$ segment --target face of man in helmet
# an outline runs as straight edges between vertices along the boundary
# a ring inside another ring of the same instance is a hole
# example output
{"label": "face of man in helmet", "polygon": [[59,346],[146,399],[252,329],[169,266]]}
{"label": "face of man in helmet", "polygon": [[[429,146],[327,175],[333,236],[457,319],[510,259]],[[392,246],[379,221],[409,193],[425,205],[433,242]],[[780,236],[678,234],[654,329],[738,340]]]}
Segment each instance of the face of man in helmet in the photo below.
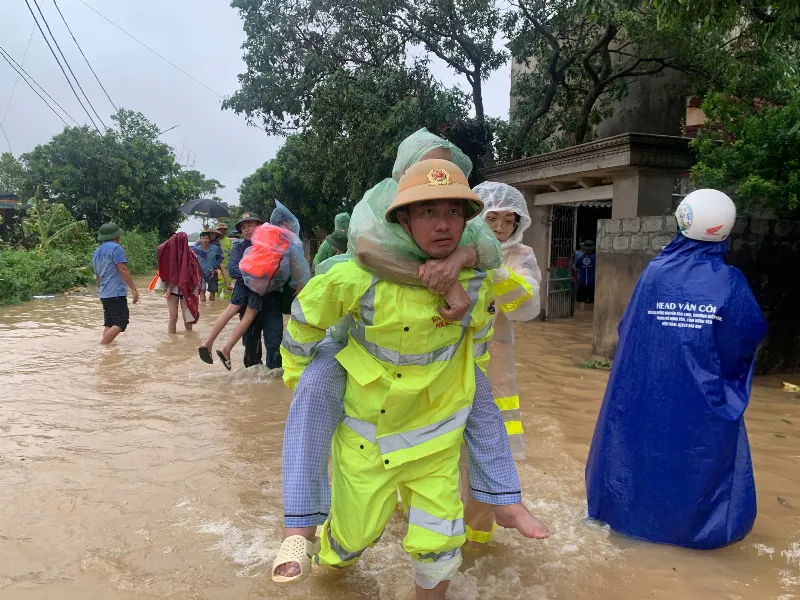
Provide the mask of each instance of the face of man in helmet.
{"label": "face of man in helmet", "polygon": [[436,259],[445,258],[454,252],[460,241],[465,227],[464,202],[460,200],[443,199],[415,203],[397,210],[397,220],[411,236],[420,248],[429,256]]}
{"label": "face of man in helmet", "polygon": [[258,221],[247,221],[241,224],[241,231],[242,235],[246,240],[250,240],[255,230],[259,225]]}

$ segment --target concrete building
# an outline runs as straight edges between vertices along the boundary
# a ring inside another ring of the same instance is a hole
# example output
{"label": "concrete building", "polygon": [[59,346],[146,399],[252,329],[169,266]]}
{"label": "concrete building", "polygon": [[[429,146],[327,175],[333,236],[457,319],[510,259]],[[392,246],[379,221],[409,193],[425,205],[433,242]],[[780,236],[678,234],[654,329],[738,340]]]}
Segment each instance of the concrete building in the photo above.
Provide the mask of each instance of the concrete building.
{"label": "concrete building", "polygon": [[15,217],[22,214],[25,207],[23,202],[14,192],[0,191],[0,239],[6,239],[8,235],[9,229],[12,225]]}
{"label": "concrete building", "polygon": [[692,163],[687,138],[652,134],[625,133],[545,154],[509,162],[485,169],[481,173],[489,180],[503,182],[520,189],[526,197],[532,221],[523,241],[533,248],[543,273],[543,318],[550,319],[572,317],[574,308],[571,275],[576,249],[582,240],[597,240],[598,220],[611,218],[618,219],[646,216],[663,216],[672,212],[681,195],[680,182]]}
{"label": "concrete building", "polygon": [[[597,241],[598,220],[667,215],[687,191],[691,161],[686,134],[692,135],[703,121],[696,100],[686,98],[684,74],[668,69],[658,75],[636,78],[629,85],[627,96],[618,102],[613,113],[594,128],[587,143],[485,169],[482,173],[487,179],[507,183],[520,189],[526,196],[533,224],[526,234],[525,242],[533,247],[545,278],[542,318],[551,319],[571,317],[574,309],[570,279],[576,249],[583,240]],[[530,70],[524,63],[514,62],[511,71],[512,83],[518,75]],[[513,115],[518,103],[512,94],[511,110]]]}

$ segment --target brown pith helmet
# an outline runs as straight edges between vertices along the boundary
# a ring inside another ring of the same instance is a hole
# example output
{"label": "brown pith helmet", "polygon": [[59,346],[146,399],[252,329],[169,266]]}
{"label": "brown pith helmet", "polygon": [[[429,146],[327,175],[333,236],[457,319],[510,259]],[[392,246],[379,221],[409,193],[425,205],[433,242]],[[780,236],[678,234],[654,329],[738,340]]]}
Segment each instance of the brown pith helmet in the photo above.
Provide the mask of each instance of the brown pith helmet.
{"label": "brown pith helmet", "polygon": [[447,199],[459,199],[465,201],[464,213],[465,219],[469,220],[481,212],[483,208],[483,203],[480,199],[470,188],[466,177],[456,164],[445,160],[431,159],[418,162],[409,167],[400,179],[396,195],[385,215],[387,222],[397,223],[396,212],[399,208],[420,202]]}

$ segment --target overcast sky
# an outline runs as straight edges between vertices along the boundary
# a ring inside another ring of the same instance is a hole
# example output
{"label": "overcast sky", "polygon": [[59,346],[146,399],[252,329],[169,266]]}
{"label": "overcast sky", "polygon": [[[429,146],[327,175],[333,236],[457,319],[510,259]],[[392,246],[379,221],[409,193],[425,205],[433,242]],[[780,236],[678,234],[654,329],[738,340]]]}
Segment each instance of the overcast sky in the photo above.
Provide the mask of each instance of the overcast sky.
{"label": "overcast sky", "polygon": [[[227,186],[218,194],[227,202],[238,203],[237,187],[242,179],[275,155],[283,140],[266,136],[261,130],[247,126],[244,118],[220,109],[221,99],[134,41],[78,0],[55,0],[115,105],[142,112],[162,129],[180,125],[161,137],[180,154],[188,149],[197,169]],[[139,0],[133,3],[116,0],[84,0],[90,6],[221,95],[228,96],[237,90],[237,75],[245,70],[240,47],[245,37],[239,15],[225,0]],[[0,21],[4,25],[0,44],[18,63],[22,63],[28,73],[80,123],[89,123],[34,23],[24,0],[0,0]],[[0,120],[4,125],[13,155],[19,156],[61,131],[64,125],[25,84],[10,67],[4,60],[0,60]],[[107,125],[113,108],[91,74],[57,12],[53,0],[37,0],[78,79]],[[484,87],[485,109],[489,116],[507,117],[509,102],[509,67],[493,75]],[[461,81],[441,66],[434,70],[446,84]],[[200,227],[192,219],[182,229],[195,232]],[[0,153],[9,149],[4,137],[0,135]]]}

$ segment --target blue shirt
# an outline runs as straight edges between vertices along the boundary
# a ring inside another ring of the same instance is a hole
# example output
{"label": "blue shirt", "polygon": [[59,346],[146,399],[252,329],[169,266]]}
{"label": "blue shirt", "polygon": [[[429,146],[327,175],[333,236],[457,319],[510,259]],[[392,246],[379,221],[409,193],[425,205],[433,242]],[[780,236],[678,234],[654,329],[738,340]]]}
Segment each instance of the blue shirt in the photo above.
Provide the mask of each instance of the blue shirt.
{"label": "blue shirt", "polygon": [[580,251],[576,253],[576,268],[578,272],[578,286],[595,285],[595,276],[596,254],[593,252],[589,254]]}
{"label": "blue shirt", "polygon": [[127,296],[127,285],[119,272],[117,265],[127,263],[123,248],[117,243],[113,241],[104,241],[93,253],[92,262],[94,271],[100,278],[99,295],[101,299]]}
{"label": "blue shirt", "polygon": [[208,277],[211,272],[220,267],[223,259],[223,253],[221,248],[211,243],[207,251],[203,249],[199,242],[196,242],[191,248],[194,253],[197,257],[204,277]]}

